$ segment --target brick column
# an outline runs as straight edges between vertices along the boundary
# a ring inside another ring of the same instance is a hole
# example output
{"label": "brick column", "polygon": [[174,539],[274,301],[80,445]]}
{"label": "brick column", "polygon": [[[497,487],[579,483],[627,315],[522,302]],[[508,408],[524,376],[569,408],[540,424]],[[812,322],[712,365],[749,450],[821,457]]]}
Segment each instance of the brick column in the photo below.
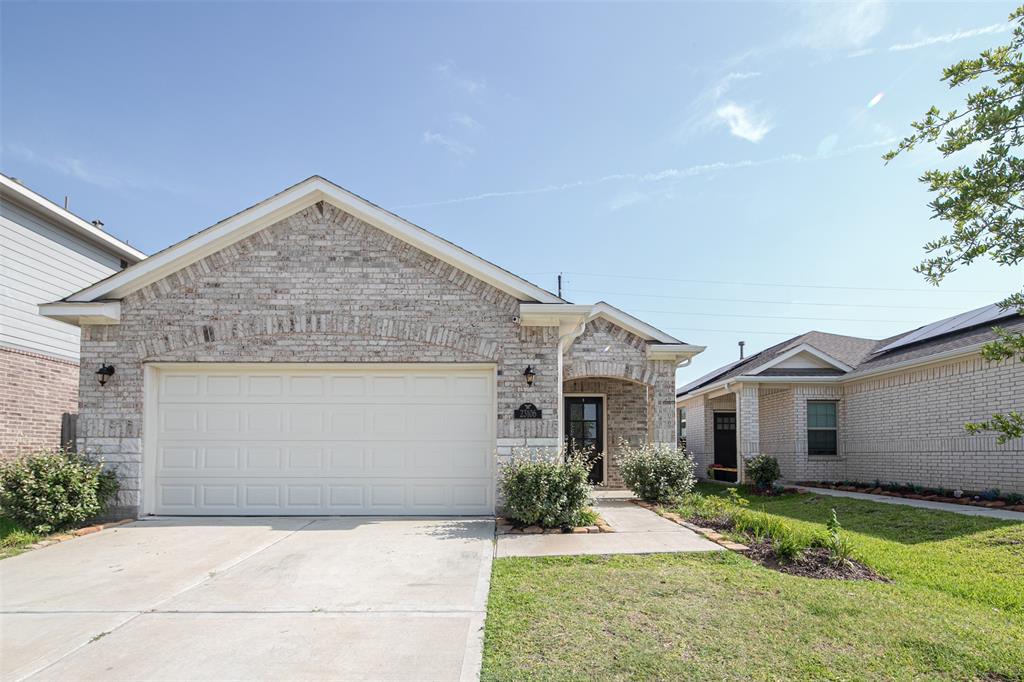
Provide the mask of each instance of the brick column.
{"label": "brick column", "polygon": [[757,384],[742,384],[736,388],[737,422],[738,480],[742,483],[745,479],[745,458],[760,454],[759,413],[759,390]]}

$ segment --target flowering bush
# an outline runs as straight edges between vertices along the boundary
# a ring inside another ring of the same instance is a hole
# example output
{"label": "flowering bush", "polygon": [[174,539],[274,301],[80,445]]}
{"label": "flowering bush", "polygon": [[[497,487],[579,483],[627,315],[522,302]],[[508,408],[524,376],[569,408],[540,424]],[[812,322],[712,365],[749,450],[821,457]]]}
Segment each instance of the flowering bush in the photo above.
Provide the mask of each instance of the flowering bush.
{"label": "flowering bush", "polygon": [[696,481],[694,474],[695,464],[691,454],[666,444],[645,444],[635,447],[622,440],[616,458],[625,484],[641,499],[653,502],[663,502],[687,493],[692,489]]}
{"label": "flowering bush", "polygon": [[517,449],[513,451],[514,460],[503,469],[501,476],[501,490],[505,498],[505,516],[524,525],[536,525],[551,528],[581,525],[589,501],[592,488],[588,478],[590,467],[585,454],[576,454],[566,457],[563,451],[555,449]]}
{"label": "flowering bush", "polygon": [[5,515],[36,533],[47,533],[76,526],[101,513],[110,499],[117,493],[118,485],[116,475],[110,471],[104,471],[102,465],[76,453],[59,450],[45,452],[3,463],[0,467],[0,507]]}

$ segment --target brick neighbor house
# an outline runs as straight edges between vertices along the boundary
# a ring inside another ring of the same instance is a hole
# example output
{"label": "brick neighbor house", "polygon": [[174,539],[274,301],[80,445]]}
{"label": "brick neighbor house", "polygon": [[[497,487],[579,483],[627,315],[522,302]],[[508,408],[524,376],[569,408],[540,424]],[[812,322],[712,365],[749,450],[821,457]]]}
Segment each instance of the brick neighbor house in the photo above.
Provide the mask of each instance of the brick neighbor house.
{"label": "brick neighbor house", "polygon": [[[566,435],[604,454],[620,439],[675,443],[675,370],[704,348],[685,343],[607,304],[574,305],[318,177],[312,177],[64,300],[40,307],[44,315],[81,326],[79,448],[116,464],[122,483],[117,514],[483,514],[495,511],[497,469],[516,447],[557,447]],[[616,484],[620,479],[612,457],[597,458],[591,480]],[[102,387],[94,372],[104,362],[116,371]]]}
{"label": "brick neighbor house", "polygon": [[761,452],[778,458],[784,480],[890,482],[976,491],[995,488],[1024,493],[1024,440],[1018,439],[999,445],[994,435],[966,433],[965,422],[984,420],[996,412],[1024,411],[1024,364],[1013,360],[991,364],[981,357],[980,346],[995,338],[992,327],[1024,332],[1024,316],[992,305],[880,341],[813,331],[788,340],[745,359],[726,365],[678,390],[677,399],[688,448],[694,453],[701,475],[715,462],[727,470],[713,473],[728,480],[734,468],[742,480],[744,458]]}
{"label": "brick neighbor house", "polygon": [[101,229],[101,223],[91,224],[8,177],[0,174],[0,377],[0,457],[9,457],[60,446],[62,414],[78,411],[79,329],[73,325],[39,316],[37,305],[65,296],[145,258],[144,254]]}

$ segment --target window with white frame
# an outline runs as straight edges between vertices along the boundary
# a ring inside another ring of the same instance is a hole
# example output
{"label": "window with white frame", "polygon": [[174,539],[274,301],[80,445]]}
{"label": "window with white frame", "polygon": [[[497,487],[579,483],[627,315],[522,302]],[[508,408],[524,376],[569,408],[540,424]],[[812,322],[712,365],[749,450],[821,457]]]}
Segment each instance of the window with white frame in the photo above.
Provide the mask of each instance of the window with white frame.
{"label": "window with white frame", "polygon": [[837,422],[837,401],[807,401],[807,433],[808,455],[831,456],[838,455]]}

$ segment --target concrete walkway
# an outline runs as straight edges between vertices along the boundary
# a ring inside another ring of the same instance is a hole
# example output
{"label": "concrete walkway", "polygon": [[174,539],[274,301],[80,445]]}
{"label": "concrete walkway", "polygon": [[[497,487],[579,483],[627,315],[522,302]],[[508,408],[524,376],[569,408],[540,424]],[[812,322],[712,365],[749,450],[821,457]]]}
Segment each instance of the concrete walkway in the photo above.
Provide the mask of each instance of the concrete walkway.
{"label": "concrete walkway", "polygon": [[799,491],[831,496],[865,500],[875,502],[951,512],[971,516],[979,516],[1020,522],[1024,522],[1024,513],[1001,509],[946,503],[927,500],[920,500],[838,490],[800,486],[795,486]]}
{"label": "concrete walkway", "polygon": [[620,495],[597,494],[594,508],[616,532],[609,533],[572,534],[498,535],[495,557],[533,556],[633,554],[716,551],[724,549],[687,529],[629,502]]}
{"label": "concrete walkway", "polygon": [[303,680],[475,680],[479,674],[484,620],[493,548],[494,524],[491,518],[291,517],[283,518],[156,518],[106,530],[0,561],[0,680]]}

